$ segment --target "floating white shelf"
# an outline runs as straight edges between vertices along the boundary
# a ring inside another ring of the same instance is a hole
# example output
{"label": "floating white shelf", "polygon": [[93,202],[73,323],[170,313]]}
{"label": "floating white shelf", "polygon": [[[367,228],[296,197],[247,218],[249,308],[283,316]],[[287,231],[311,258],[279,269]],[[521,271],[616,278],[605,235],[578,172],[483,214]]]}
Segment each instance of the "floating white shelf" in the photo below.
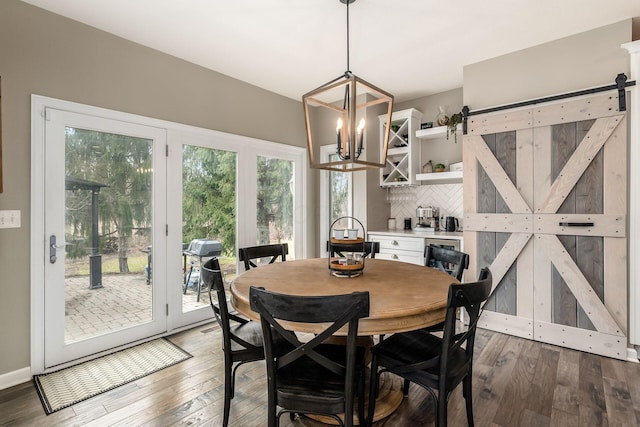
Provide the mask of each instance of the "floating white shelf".
{"label": "floating white shelf", "polygon": [[[433,139],[442,137],[446,136],[447,130],[447,126],[439,126],[435,127],[426,129],[421,129],[416,131],[416,137],[420,139]],[[461,132],[462,127],[460,123],[457,127],[456,132]]]}
{"label": "floating white shelf", "polygon": [[461,183],[463,179],[463,171],[454,171],[452,172],[444,172],[428,173],[416,174],[416,180],[420,181],[424,184],[425,183],[441,184],[450,183]]}

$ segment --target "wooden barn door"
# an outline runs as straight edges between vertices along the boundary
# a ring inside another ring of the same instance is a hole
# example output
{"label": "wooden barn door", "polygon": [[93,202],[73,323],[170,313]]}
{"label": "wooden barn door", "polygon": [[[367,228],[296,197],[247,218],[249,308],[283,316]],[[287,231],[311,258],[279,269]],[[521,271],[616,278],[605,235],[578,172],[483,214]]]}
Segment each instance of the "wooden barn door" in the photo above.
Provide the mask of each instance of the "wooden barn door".
{"label": "wooden barn door", "polygon": [[627,205],[626,114],[618,111],[618,97],[606,94],[525,109],[469,117],[468,133],[464,138],[464,172],[465,248],[472,260],[468,277],[475,277],[482,266],[490,266],[494,276],[495,295],[488,303],[482,321],[483,327],[540,341],[622,359],[627,357],[627,265],[626,220]]}

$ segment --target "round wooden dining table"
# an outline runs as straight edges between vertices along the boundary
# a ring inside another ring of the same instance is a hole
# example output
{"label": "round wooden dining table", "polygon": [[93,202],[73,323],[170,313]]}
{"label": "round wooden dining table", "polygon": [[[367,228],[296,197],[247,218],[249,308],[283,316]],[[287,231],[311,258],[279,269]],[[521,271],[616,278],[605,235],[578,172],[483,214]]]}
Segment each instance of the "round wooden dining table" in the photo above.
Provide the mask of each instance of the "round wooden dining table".
{"label": "round wooden dining table", "polygon": [[[379,335],[413,330],[436,324],[444,320],[449,284],[457,282],[455,278],[441,271],[418,265],[394,261],[367,258],[361,275],[354,277],[337,277],[330,272],[327,258],[294,260],[270,264],[244,272],[235,279],[231,285],[231,302],[238,312],[254,320],[259,320],[259,315],[250,309],[249,296],[249,286],[263,287],[269,291],[286,294],[313,296],[346,294],[358,291],[368,291],[370,295],[370,316],[359,321],[358,335],[363,336]],[[295,324],[294,331],[314,333],[324,331],[324,325],[302,324]]]}
{"label": "round wooden dining table", "polygon": [[[238,312],[254,320],[259,320],[259,315],[250,309],[249,294],[250,286],[263,287],[270,291],[286,294],[315,296],[347,294],[357,291],[368,291],[370,295],[370,316],[359,320],[358,336],[372,336],[414,330],[436,324],[444,320],[449,285],[458,281],[442,271],[423,266],[394,261],[367,258],[361,275],[354,277],[337,277],[330,272],[327,258],[295,260],[265,265],[242,273],[231,283],[231,302]],[[375,409],[374,422],[392,414],[403,401],[402,381],[392,376],[382,376],[380,382],[380,387]],[[298,332],[321,333],[327,325],[293,323],[283,323],[284,327]],[[333,419],[326,417],[313,418],[332,424]]]}

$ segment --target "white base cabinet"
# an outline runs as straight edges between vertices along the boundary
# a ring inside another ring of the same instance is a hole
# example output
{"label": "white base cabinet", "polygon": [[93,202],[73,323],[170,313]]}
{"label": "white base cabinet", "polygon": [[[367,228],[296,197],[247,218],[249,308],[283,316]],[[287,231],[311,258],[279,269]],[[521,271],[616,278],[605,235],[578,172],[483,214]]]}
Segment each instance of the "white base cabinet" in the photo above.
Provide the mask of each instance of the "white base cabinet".
{"label": "white base cabinet", "polygon": [[424,265],[424,249],[427,244],[436,244],[449,247],[449,246],[456,250],[461,250],[462,242],[461,233],[448,233],[440,232],[436,234],[426,236],[422,233],[396,231],[398,232],[386,231],[382,232],[368,232],[368,240],[378,242],[381,250],[376,254],[376,258],[410,263],[420,265]]}

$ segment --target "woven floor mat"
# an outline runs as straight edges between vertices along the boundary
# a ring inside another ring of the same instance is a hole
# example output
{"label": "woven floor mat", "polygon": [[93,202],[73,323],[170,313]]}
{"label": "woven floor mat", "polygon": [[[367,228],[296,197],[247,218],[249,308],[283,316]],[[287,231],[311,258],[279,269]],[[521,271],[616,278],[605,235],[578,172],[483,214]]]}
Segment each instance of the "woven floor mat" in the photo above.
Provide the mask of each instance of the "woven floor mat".
{"label": "woven floor mat", "polygon": [[191,355],[166,339],[160,338],[89,361],[53,372],[34,376],[33,379],[39,396],[47,415],[69,406],[143,377],[192,357]]}

